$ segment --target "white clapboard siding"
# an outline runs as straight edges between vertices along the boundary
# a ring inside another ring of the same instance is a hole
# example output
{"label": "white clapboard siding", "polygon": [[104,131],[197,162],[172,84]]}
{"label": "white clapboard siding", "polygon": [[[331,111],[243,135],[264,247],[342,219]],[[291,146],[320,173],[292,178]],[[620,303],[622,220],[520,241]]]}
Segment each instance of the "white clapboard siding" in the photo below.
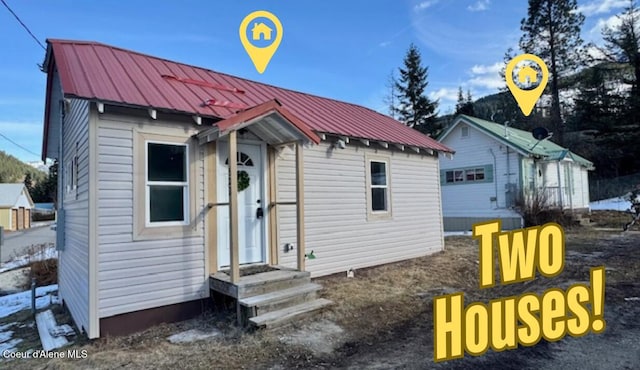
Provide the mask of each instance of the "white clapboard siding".
{"label": "white clapboard siding", "polygon": [[[324,142],[319,145],[305,148],[304,152],[306,252],[314,252],[316,259],[306,261],[307,270],[314,276],[318,276],[397,261],[425,255],[443,249],[442,222],[439,188],[438,162],[436,158],[412,153],[368,148],[352,142],[344,149],[331,149],[329,144]],[[365,153],[369,155],[389,156],[392,218],[383,220],[367,220],[367,193]],[[296,245],[296,207],[289,205],[283,205],[278,208],[279,228],[278,244],[279,264],[295,268],[296,260],[296,251],[284,252],[284,244]],[[280,154],[276,162],[278,201],[295,201],[295,154],[287,149]]]}
{"label": "white clapboard siding", "polygon": [[[76,153],[76,143],[78,147],[78,189],[68,192],[64,183],[59,187],[59,191],[63,192],[63,203],[65,211],[65,222],[63,226],[65,236],[64,249],[59,252],[59,291],[75,322],[78,327],[88,331],[89,325],[89,228],[88,221],[89,217],[88,200],[89,178],[88,174],[89,164],[88,138],[89,104],[86,100],[71,99],[69,107],[64,119],[64,157],[60,162],[59,172],[64,174],[66,170],[71,170],[71,162]],[[56,73],[53,78],[58,78]]]}
{"label": "white clapboard siding", "polygon": [[[456,151],[452,159],[441,156],[440,161],[440,169],[444,170],[489,165],[493,166],[493,182],[479,183],[442,185],[442,193],[443,213],[444,217],[479,217],[489,219],[503,217],[521,217],[507,206],[507,183],[514,183],[521,189],[520,180],[521,155],[511,149],[507,151],[507,147],[476,128],[460,122],[453,131],[446,136],[442,143]],[[462,137],[462,126],[468,127],[468,133],[467,137]],[[498,199],[492,202],[492,196]]]}
{"label": "white clapboard siding", "polygon": [[[104,317],[202,298],[208,293],[206,284],[203,236],[194,236],[153,240],[133,240],[134,198],[144,194],[134,194],[134,160],[145,160],[135,158],[133,149],[136,138],[132,123],[109,121],[98,128],[98,214],[99,317]],[[198,149],[196,158],[189,159],[197,161],[197,178],[190,179],[191,186],[197,186],[198,205],[204,203],[203,152]],[[199,221],[198,229],[203,230],[203,222]],[[175,129],[178,124],[165,123]],[[164,124],[158,121],[156,125]]]}

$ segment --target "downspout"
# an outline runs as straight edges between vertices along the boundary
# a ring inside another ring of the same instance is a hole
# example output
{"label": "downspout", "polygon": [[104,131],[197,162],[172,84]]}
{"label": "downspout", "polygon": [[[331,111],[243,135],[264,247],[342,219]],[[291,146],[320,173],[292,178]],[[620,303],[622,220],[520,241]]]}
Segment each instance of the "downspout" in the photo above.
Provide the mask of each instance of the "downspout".
{"label": "downspout", "polygon": [[563,205],[562,186],[561,177],[560,164],[560,160],[558,160],[557,163],[557,168],[558,188],[558,193],[560,210],[562,211],[563,209]]}
{"label": "downspout", "polygon": [[57,203],[58,207],[56,214],[56,250],[60,251],[64,250],[65,236],[65,226],[64,193],[65,189],[64,187],[65,181],[64,160],[63,156],[64,150],[63,151],[64,145],[64,128],[63,130],[65,115],[64,95],[61,93],[62,99],[58,102],[60,111],[59,118],[58,169],[58,176]]}
{"label": "downspout", "polygon": [[497,160],[492,148],[489,148],[489,151],[493,158],[494,166],[493,174],[494,173],[493,179],[495,191],[495,195],[496,209],[500,209],[498,202],[498,193],[497,174]]}
{"label": "downspout", "polygon": [[567,181],[567,185],[568,189],[567,191],[569,199],[569,207],[572,212],[573,210],[573,205],[572,196],[574,184],[573,183],[573,164],[569,164],[569,169]]}

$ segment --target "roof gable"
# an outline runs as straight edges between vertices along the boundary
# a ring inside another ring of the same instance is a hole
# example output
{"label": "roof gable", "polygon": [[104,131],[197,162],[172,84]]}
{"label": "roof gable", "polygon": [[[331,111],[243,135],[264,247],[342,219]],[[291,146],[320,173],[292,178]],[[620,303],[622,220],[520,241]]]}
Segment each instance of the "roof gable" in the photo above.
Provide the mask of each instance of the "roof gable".
{"label": "roof gable", "polygon": [[74,97],[121,105],[136,106],[219,119],[226,119],[241,111],[276,99],[289,111],[307,124],[311,130],[320,133],[340,135],[445,152],[453,152],[448,147],[389,117],[362,106],[282,88],[147,55],[94,42],[55,40],[48,40],[49,47],[47,63],[51,63],[55,60],[65,97]]}
{"label": "roof gable", "polygon": [[537,141],[530,132],[502,125],[497,123],[465,115],[459,115],[451,126],[445,130],[439,138],[440,143],[444,141],[457,125],[463,122],[506,145],[526,156],[535,156],[550,160],[561,160],[568,158],[588,168],[593,168],[593,163],[561,146],[548,140]]}
{"label": "roof gable", "polygon": [[30,205],[33,206],[33,202],[29,194],[26,190],[25,184],[20,183],[14,183],[10,184],[0,184],[0,207],[7,208],[15,206],[23,192],[23,191]]}

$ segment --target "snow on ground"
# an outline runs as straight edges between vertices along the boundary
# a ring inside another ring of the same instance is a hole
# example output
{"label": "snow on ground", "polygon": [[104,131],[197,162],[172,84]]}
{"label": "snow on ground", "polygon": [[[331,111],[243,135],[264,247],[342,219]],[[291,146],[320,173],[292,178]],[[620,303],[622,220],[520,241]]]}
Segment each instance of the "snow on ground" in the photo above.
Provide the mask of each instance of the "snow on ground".
{"label": "snow on ground", "polygon": [[606,210],[625,211],[629,210],[631,206],[631,202],[623,197],[615,197],[617,198],[612,198],[604,200],[596,201],[590,203],[590,210]]}
{"label": "snow on ground", "polygon": [[[30,309],[31,305],[31,291],[25,291],[23,292],[0,297],[0,318],[8,316],[15,313],[26,309]],[[39,309],[49,306],[52,300],[48,293],[58,291],[58,284],[36,288],[36,308]]]}
{"label": "snow on ground", "polygon": [[445,238],[447,236],[460,236],[471,235],[471,231],[445,231],[444,234]]}
{"label": "snow on ground", "polygon": [[[12,314],[23,310],[30,309],[31,305],[31,290],[0,297],[0,318],[6,317]],[[9,329],[18,324],[14,322],[0,326],[0,353],[7,351],[13,352],[22,339],[18,338],[12,338],[14,332]],[[48,294],[58,290],[58,284],[36,288],[36,308],[39,309],[49,306],[52,301]]]}
{"label": "snow on ground", "polygon": [[28,265],[31,262],[40,260],[44,260],[58,257],[57,252],[54,245],[52,245],[44,249],[38,251],[32,255],[24,255],[13,260],[0,265],[0,273],[20,267]]}
{"label": "snow on ground", "polygon": [[30,284],[28,276],[29,276],[30,267],[26,267],[22,268],[18,268],[13,270],[0,273],[0,295],[14,293],[23,291],[24,287]]}
{"label": "snow on ground", "polygon": [[185,331],[172,335],[168,338],[169,342],[176,344],[177,343],[187,343],[200,340],[206,340],[214,338],[220,335],[222,333],[216,329],[203,330],[199,329],[191,329],[186,331]]}

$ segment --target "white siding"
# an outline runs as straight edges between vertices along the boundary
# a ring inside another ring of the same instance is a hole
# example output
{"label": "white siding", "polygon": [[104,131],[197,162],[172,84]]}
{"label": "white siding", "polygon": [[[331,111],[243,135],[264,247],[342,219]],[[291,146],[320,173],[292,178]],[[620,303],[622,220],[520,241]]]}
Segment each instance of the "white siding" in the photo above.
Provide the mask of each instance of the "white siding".
{"label": "white siding", "polygon": [[64,174],[64,170],[71,162],[76,153],[76,142],[78,146],[78,190],[68,193],[63,183],[59,188],[62,193],[65,216],[64,226],[65,241],[63,250],[59,252],[59,286],[60,294],[71,314],[77,326],[89,332],[89,226],[88,222],[89,216],[89,148],[88,126],[89,120],[89,103],[84,100],[71,99],[70,110],[66,113],[63,138],[64,150],[64,157],[59,164],[59,173]]}
{"label": "white siding", "polygon": [[[314,252],[316,259],[307,261],[307,269],[315,276],[324,275],[421,256],[443,249],[442,221],[437,158],[404,152],[368,148],[352,142],[344,149],[331,149],[330,144],[324,142],[319,145],[304,149],[306,252]],[[365,155],[389,156],[392,218],[383,220],[367,220],[367,193]],[[279,264],[295,268],[296,251],[284,252],[284,244],[296,244],[296,215],[295,206],[284,205],[278,207],[279,231],[278,242]],[[278,201],[295,201],[295,156],[293,151],[285,149],[276,160]]]}
{"label": "white siding", "polygon": [[22,207],[26,209],[31,209],[32,207],[26,194],[26,190],[23,190],[20,194],[16,203],[13,208],[18,208]]}
{"label": "white siding", "polygon": [[[541,164],[543,171],[544,178],[542,186],[548,194],[548,200],[549,204],[557,206],[561,203],[564,209],[581,209],[589,207],[589,195],[588,176],[587,169],[570,160],[543,162]],[[558,166],[560,166],[558,175]],[[557,191],[560,187],[561,191]]]}
{"label": "white siding", "polygon": [[[521,155],[482,132],[473,127],[461,122],[448,135],[442,143],[455,150],[455,154],[452,159],[440,157],[440,170],[489,165],[493,165],[493,182],[442,185],[443,217],[471,217],[488,219],[506,217],[521,217],[514,211],[507,208],[508,196],[508,183],[514,184],[520,190],[520,179]],[[464,126],[468,127],[468,137],[462,137],[460,129]],[[497,201],[491,201],[493,197]]]}
{"label": "white siding", "polygon": [[[208,281],[205,272],[204,235],[178,237],[154,240],[133,240],[134,201],[139,197],[144,197],[144,193],[134,194],[134,176],[144,176],[144,173],[133,174],[134,160],[144,161],[144,158],[134,158],[134,142],[136,135],[134,128],[140,128],[149,120],[139,119],[139,124],[134,123],[135,119],[127,117],[127,122],[115,122],[116,118],[98,121],[98,188],[99,300],[99,317],[102,318],[124,313],[194,300],[208,296]],[[199,231],[203,231],[202,209],[204,192],[203,148],[197,147],[197,158],[189,158],[197,163],[197,177],[190,179],[190,186],[196,186]],[[154,130],[165,130],[166,135],[180,126],[180,123],[164,122],[158,120],[153,123]],[[197,146],[197,142],[192,141],[191,146]]]}

